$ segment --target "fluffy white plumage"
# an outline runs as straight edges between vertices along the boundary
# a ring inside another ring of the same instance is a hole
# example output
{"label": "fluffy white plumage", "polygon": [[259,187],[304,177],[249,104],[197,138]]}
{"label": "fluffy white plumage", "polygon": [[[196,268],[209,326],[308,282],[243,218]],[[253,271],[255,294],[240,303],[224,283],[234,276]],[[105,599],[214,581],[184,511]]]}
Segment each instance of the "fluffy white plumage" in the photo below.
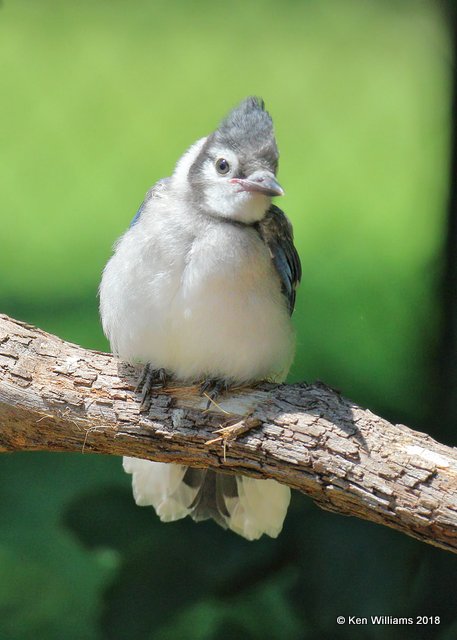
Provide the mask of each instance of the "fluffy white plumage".
{"label": "fluffy white plumage", "polygon": [[[117,242],[114,254],[105,268],[100,287],[100,310],[104,329],[114,352],[127,361],[148,363],[171,372],[180,380],[192,382],[208,377],[243,383],[266,379],[280,381],[285,378],[293,357],[294,335],[279,276],[273,264],[271,253],[255,228],[243,224],[221,223],[222,218],[248,223],[261,219],[270,205],[270,198],[263,194],[237,190],[214,172],[214,161],[201,167],[205,187],[201,197],[211,203],[205,216],[194,207],[187,175],[206,142],[205,138],[195,143],[178,162],[173,176],[144,203],[140,217]],[[290,489],[271,480],[256,480],[240,476],[236,478],[237,497],[224,496],[222,524],[250,540],[260,537],[263,533],[275,537],[280,532],[290,499]],[[193,504],[200,488],[183,483],[186,467],[124,458],[124,470],[131,474],[135,501],[140,505],[152,505],[162,521],[173,521],[193,513]],[[229,157],[232,171],[236,170],[236,155],[233,150],[217,151]]]}
{"label": "fluffy white plumage", "polygon": [[139,220],[117,242],[115,253],[105,268],[100,288],[100,309],[104,331],[110,341],[112,350],[126,360],[153,363],[154,367],[172,371],[179,379],[192,381],[208,375],[233,380],[240,383],[268,378],[280,381],[285,377],[292,361],[294,349],[294,334],[281,289],[280,280],[274,268],[268,249],[255,229],[220,223],[219,219],[201,218],[189,206],[182,193],[183,176],[199,152],[201,141],[188,151],[178,166],[170,184],[157,196],[147,202]]}

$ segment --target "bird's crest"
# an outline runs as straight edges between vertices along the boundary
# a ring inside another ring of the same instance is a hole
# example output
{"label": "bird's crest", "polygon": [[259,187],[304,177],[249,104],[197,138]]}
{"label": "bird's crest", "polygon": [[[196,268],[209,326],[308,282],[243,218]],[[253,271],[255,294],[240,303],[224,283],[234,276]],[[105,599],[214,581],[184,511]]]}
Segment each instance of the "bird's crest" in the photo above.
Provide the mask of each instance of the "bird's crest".
{"label": "bird's crest", "polygon": [[244,100],[232,110],[220,124],[214,135],[217,142],[225,144],[237,151],[244,150],[250,147],[263,155],[267,153],[273,162],[277,162],[278,154],[275,138],[272,119],[265,107],[264,101],[260,98],[251,96]]}

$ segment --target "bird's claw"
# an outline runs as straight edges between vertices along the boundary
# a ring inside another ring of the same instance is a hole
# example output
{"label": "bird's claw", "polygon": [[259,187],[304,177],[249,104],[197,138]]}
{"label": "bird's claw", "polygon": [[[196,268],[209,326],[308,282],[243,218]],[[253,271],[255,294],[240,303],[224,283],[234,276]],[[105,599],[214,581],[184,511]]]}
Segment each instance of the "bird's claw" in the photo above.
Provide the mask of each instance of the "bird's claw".
{"label": "bird's claw", "polygon": [[142,413],[149,410],[151,393],[155,390],[163,388],[166,384],[168,376],[164,368],[154,369],[151,364],[146,364],[144,367],[136,388],[137,393],[141,392],[141,402],[139,411]]}
{"label": "bird's claw", "polygon": [[216,378],[217,379],[209,378],[203,381],[200,387],[200,395],[208,398],[206,409],[208,409],[213,401],[228,390],[230,386],[229,382],[225,380]]}

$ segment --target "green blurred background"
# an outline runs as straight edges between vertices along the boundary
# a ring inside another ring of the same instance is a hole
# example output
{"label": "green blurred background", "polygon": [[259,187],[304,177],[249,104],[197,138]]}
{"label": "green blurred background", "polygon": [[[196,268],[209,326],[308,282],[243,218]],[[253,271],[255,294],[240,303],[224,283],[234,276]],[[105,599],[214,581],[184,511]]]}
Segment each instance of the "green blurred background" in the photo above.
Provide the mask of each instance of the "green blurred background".
{"label": "green blurred background", "polygon": [[[155,0],[79,2],[5,0],[0,9],[0,177],[1,191],[0,310],[90,348],[108,349],[97,315],[97,286],[113,243],[129,223],[149,186],[172,171],[175,161],[192,142],[211,131],[233,105],[250,93],[263,96],[274,119],[281,154],[280,179],[287,192],[280,204],[293,221],[304,274],[294,318],[298,336],[297,356],[290,380],[322,380],[389,419],[428,431],[442,441],[456,445],[455,426],[437,412],[437,362],[442,324],[440,284],[448,194],[452,52],[444,4],[430,0],[296,0],[217,3]],[[161,525],[151,510],[134,506],[129,482],[117,458],[42,453],[2,455],[0,467],[0,640],[211,639],[440,638],[457,638],[457,558],[378,526],[320,511],[307,497],[296,494],[280,538],[249,543],[211,523]],[[336,615],[440,615],[438,627],[337,627]]]}

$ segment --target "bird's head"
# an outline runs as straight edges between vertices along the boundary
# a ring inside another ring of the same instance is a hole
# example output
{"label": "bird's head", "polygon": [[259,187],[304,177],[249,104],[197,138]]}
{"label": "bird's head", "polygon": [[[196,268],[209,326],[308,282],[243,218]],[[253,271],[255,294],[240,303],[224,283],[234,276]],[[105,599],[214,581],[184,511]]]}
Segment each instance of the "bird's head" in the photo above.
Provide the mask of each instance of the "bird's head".
{"label": "bird's head", "polygon": [[175,173],[182,183],[185,173],[185,186],[195,206],[211,215],[229,219],[248,224],[253,223],[263,218],[271,203],[271,197],[283,195],[283,191],[276,179],[279,155],[275,139],[272,120],[265,108],[262,100],[250,96],[234,108],[211,135],[195,144],[178,164]]}

